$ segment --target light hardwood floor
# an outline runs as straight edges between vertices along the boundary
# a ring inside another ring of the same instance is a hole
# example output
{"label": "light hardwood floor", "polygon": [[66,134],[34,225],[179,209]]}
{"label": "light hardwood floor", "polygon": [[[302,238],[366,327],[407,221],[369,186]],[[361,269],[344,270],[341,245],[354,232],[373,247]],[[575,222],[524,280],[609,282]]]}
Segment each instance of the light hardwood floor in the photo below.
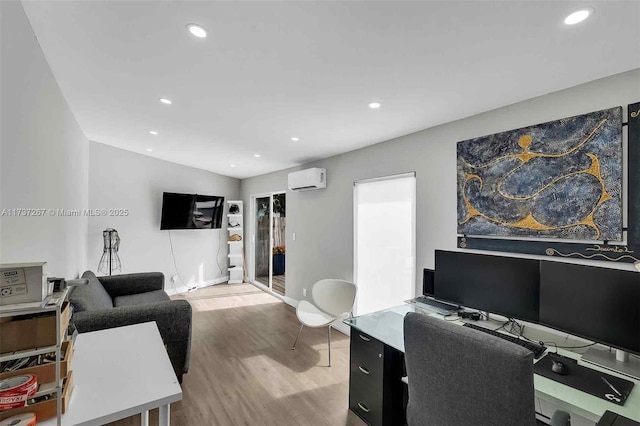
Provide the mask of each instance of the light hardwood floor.
{"label": "light hardwood floor", "polygon": [[[286,281],[285,274],[280,275],[274,275],[272,278],[272,288],[273,292],[283,296],[285,295],[285,289]],[[269,285],[269,276],[259,276],[255,278],[259,283],[265,285],[267,288]]]}
{"label": "light hardwood floor", "polygon": [[272,278],[272,290],[276,293],[283,296],[285,295],[286,276],[287,275],[284,274],[280,275],[274,275]]}
{"label": "light hardwood floor", "polygon": [[[299,327],[294,308],[249,284],[223,284],[197,290],[187,295],[173,297],[187,299],[193,306],[193,324],[190,371],[183,379],[183,400],[171,405],[171,425],[365,425],[358,417],[348,410],[349,354],[349,338],[336,331],[332,333],[332,367],[327,367],[327,350],[326,329],[304,329],[295,351],[290,349]],[[116,422],[111,425],[140,425],[140,415]],[[157,409],[150,412],[150,424],[157,424]]]}

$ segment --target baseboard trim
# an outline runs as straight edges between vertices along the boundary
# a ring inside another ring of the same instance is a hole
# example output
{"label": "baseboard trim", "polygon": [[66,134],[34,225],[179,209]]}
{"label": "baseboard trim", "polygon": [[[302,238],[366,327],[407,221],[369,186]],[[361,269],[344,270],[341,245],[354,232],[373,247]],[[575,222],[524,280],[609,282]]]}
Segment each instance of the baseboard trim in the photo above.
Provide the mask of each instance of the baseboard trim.
{"label": "baseboard trim", "polygon": [[218,284],[225,283],[229,281],[230,277],[229,275],[221,277],[220,277],[216,279],[205,282],[201,285],[199,286],[203,287],[206,287],[212,285]]}
{"label": "baseboard trim", "polygon": [[345,335],[350,336],[350,330],[352,329],[341,321],[338,322],[333,324],[332,327],[333,329],[338,331]]}
{"label": "baseboard trim", "polygon": [[295,299],[291,298],[287,296],[284,296],[284,302],[289,305],[295,308],[297,308],[299,301]]}
{"label": "baseboard trim", "polygon": [[214,279],[201,282],[196,284],[192,287],[187,287],[183,285],[179,286],[173,287],[173,285],[167,286],[165,283],[165,290],[168,295],[174,295],[181,294],[189,292],[192,288],[203,288],[218,284],[229,282],[228,281],[230,277],[228,276],[219,277]]}

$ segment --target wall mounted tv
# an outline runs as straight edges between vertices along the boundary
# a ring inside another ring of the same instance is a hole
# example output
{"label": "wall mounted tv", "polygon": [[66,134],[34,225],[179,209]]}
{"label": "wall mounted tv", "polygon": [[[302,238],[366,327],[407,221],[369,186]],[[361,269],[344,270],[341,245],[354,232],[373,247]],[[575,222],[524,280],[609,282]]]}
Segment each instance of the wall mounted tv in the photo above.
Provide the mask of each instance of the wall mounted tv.
{"label": "wall mounted tv", "polygon": [[185,194],[164,192],[162,205],[161,230],[190,229],[217,229],[221,228],[224,205],[224,197],[220,196],[211,196],[195,194]]}

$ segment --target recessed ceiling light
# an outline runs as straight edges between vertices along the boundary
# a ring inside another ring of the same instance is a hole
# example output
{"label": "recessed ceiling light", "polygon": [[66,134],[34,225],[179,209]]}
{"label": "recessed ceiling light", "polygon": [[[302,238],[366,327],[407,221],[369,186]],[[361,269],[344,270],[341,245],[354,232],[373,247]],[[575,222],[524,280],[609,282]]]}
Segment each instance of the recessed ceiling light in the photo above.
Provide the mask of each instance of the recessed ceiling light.
{"label": "recessed ceiling light", "polygon": [[150,148],[146,148],[147,153],[148,152],[152,152],[154,150]]}
{"label": "recessed ceiling light", "polygon": [[189,32],[194,36],[198,38],[206,38],[207,36],[207,31],[202,27],[196,24],[189,24],[186,26]]}
{"label": "recessed ceiling light", "polygon": [[381,107],[381,103],[379,102],[372,102],[368,104],[371,109],[377,109]]}
{"label": "recessed ceiling light", "polygon": [[300,140],[298,137],[291,137],[291,141],[292,141],[296,142]]}
{"label": "recessed ceiling light", "polygon": [[234,168],[237,166],[234,164],[230,164],[230,167]]}
{"label": "recessed ceiling light", "polygon": [[261,154],[254,154],[254,157],[259,158],[261,157]]}
{"label": "recessed ceiling light", "polygon": [[173,104],[172,103],[172,101],[170,99],[166,98],[160,98],[159,101],[164,104],[169,105]]}
{"label": "recessed ceiling light", "polygon": [[151,130],[148,132],[152,135],[158,135],[158,132],[153,130]]}
{"label": "recessed ceiling light", "polygon": [[592,11],[592,9],[583,9],[572,13],[569,15],[564,19],[564,23],[567,25],[574,25],[579,23],[585,20],[591,15]]}

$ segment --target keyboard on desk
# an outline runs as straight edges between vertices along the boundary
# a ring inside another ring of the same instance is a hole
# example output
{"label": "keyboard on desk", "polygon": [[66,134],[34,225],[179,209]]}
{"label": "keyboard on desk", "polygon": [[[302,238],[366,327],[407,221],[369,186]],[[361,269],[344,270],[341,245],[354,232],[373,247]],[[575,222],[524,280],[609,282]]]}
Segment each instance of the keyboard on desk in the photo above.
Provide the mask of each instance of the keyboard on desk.
{"label": "keyboard on desk", "polygon": [[482,327],[469,323],[464,323],[463,325],[470,328],[495,336],[507,341],[514,343],[523,347],[530,350],[534,354],[534,358],[537,359],[541,357],[544,353],[546,349],[546,347],[517,337],[502,333]]}

